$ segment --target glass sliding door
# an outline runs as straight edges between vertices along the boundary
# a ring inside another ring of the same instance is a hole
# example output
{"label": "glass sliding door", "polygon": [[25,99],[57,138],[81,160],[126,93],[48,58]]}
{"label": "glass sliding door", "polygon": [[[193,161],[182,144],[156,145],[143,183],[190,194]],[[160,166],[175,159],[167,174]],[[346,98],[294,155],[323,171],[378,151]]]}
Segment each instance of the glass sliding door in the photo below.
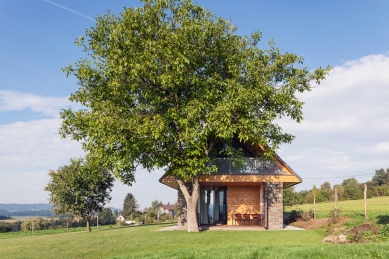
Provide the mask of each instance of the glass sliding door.
{"label": "glass sliding door", "polygon": [[214,222],[214,190],[211,188],[201,188],[200,197],[200,224],[213,224]]}
{"label": "glass sliding door", "polygon": [[227,215],[226,192],[226,187],[200,187],[200,200],[199,204],[200,212],[200,224],[214,224],[218,223],[225,224],[227,223]]}
{"label": "glass sliding door", "polygon": [[224,186],[223,188],[219,188],[218,192],[219,200],[218,198],[219,212],[218,210],[219,217],[218,219],[220,224],[227,224],[227,204],[226,189]]}

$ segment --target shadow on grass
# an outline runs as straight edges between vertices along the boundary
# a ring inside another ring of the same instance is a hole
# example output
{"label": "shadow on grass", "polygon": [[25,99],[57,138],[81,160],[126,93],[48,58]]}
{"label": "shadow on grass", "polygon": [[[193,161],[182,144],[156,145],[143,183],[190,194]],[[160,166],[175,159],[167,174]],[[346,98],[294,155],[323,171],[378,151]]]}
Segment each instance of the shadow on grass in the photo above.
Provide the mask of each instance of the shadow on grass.
{"label": "shadow on grass", "polygon": [[377,224],[389,224],[389,215],[379,215],[375,218],[377,219]]}

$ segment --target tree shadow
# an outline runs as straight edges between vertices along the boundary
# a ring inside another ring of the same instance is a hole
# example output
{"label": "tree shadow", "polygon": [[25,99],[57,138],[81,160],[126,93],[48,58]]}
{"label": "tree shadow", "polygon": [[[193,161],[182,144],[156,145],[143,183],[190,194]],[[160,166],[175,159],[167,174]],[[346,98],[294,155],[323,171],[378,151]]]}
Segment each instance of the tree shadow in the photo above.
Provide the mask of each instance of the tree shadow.
{"label": "tree shadow", "polygon": [[389,215],[379,215],[375,218],[377,218],[377,224],[389,224]]}

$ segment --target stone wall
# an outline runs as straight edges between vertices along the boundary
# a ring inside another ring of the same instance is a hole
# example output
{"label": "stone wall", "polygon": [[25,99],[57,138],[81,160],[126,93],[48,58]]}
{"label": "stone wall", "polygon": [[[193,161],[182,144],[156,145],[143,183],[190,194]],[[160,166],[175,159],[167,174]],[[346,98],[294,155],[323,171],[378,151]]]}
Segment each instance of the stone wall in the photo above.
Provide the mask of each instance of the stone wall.
{"label": "stone wall", "polygon": [[[227,225],[231,225],[233,224],[240,225],[240,222],[232,223],[233,215],[236,214],[260,214],[260,186],[239,186],[233,187],[235,186],[229,186],[227,190],[227,198],[228,214],[228,218]],[[246,226],[249,222],[245,222]]]}
{"label": "stone wall", "polygon": [[268,230],[283,229],[283,183],[273,183],[269,182],[267,183],[266,184],[266,193],[267,213],[267,217],[268,221],[267,226]]}
{"label": "stone wall", "polygon": [[[179,187],[178,192],[178,229],[186,229],[187,227],[187,204],[184,196],[182,192]],[[187,186],[190,196],[192,193],[192,185],[191,183],[186,183],[185,185]]]}

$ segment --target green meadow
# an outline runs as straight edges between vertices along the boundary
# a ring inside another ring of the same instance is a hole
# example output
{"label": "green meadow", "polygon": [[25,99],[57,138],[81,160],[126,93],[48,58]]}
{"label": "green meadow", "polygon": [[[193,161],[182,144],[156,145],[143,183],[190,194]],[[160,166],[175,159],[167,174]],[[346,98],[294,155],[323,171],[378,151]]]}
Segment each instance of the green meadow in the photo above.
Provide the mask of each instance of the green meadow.
{"label": "green meadow", "polygon": [[[389,223],[389,196],[384,196],[382,197],[374,197],[367,200],[367,204],[368,216],[369,220],[373,221],[377,221],[382,224]],[[361,200],[350,200],[338,202],[337,206],[341,211],[341,215],[352,219],[364,217],[364,203],[363,199]],[[334,209],[334,202],[328,202],[324,203],[320,203],[316,204],[316,214],[318,218],[324,218],[328,217],[329,212]],[[314,207],[313,204],[302,204],[304,205],[299,205],[299,209],[305,211],[313,210]],[[285,207],[285,211],[290,212],[288,211],[296,210],[296,206]]]}
{"label": "green meadow", "polygon": [[[71,229],[67,234],[65,229],[46,230],[36,231],[33,237],[30,232],[6,233],[0,234],[0,258],[289,258],[389,258],[389,242],[380,241],[371,243],[336,245],[323,243],[322,239],[326,236],[324,229],[297,231],[203,231],[199,233],[188,233],[184,231],[158,231],[170,224],[162,224],[158,225],[138,226],[116,228],[100,227],[99,230],[93,229],[91,233],[86,232],[84,228]],[[368,199],[369,217],[374,221],[387,218],[388,213],[389,197],[381,197]],[[343,210],[344,215],[354,220],[363,217],[363,200],[338,202],[338,206]],[[322,203],[317,205],[318,217],[325,217],[333,207],[333,203]],[[309,210],[313,205],[301,205],[300,209]],[[287,210],[295,209],[292,207]]]}
{"label": "green meadow", "polygon": [[389,258],[389,243],[354,244],[348,245],[336,245],[326,244],[321,241],[325,235],[324,231],[320,230],[292,231],[205,231],[198,233],[188,233],[184,231],[157,231],[167,225],[155,225],[153,226],[144,226],[93,230],[89,233],[82,231],[63,233],[39,233],[34,236],[24,235],[19,236],[4,234],[0,242],[0,258],[206,258],[348,258],[362,257],[367,258]]}

